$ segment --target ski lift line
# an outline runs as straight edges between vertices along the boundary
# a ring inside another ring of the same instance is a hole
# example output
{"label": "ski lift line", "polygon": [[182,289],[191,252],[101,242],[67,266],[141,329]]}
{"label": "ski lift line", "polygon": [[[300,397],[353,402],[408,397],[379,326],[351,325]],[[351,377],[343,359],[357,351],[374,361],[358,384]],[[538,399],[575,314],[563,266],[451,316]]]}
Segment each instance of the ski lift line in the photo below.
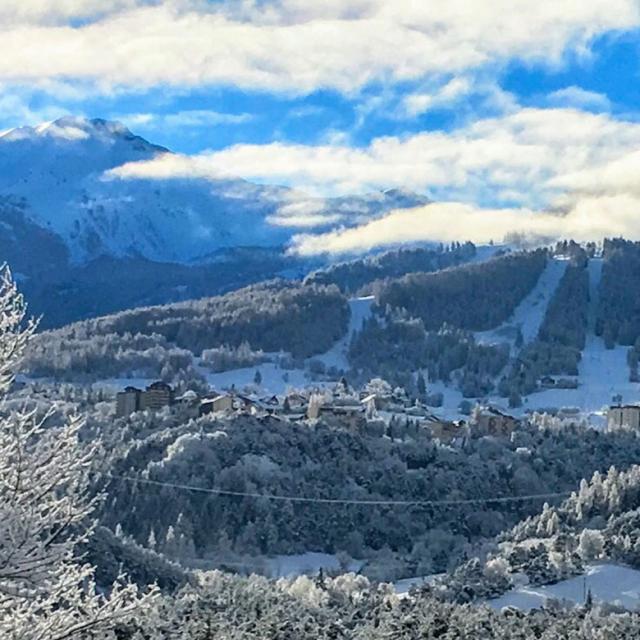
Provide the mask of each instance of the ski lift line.
{"label": "ski lift line", "polygon": [[570,491],[526,495],[522,496],[505,496],[501,497],[440,500],[412,500],[372,499],[368,500],[341,498],[325,498],[257,493],[207,488],[134,477],[108,474],[104,476],[114,480],[120,480],[136,484],[164,487],[184,491],[222,496],[254,498],[285,502],[348,505],[375,506],[447,506],[481,504],[525,502],[525,501],[566,497],[572,495]]}

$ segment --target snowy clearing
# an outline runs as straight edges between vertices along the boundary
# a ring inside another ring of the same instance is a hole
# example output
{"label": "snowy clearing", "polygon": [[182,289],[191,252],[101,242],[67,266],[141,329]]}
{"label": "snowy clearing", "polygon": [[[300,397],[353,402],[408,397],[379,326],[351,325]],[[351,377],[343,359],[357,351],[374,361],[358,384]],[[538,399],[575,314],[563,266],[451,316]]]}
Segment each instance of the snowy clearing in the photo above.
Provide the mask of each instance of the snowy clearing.
{"label": "snowy clearing", "polygon": [[[284,395],[288,388],[300,388],[310,386],[322,386],[323,382],[313,383],[309,380],[305,371],[300,369],[282,369],[274,362],[267,362],[250,367],[230,370],[218,373],[214,373],[203,367],[199,368],[210,386],[217,390],[226,390],[235,385],[236,389],[241,390],[248,386],[252,387],[257,386],[257,390],[264,395]],[[262,379],[260,386],[255,385],[254,380],[256,371],[260,371]]]}
{"label": "snowy clearing", "polygon": [[548,599],[567,600],[576,604],[583,604],[588,590],[590,590],[595,601],[605,602],[620,605],[628,609],[637,609],[640,604],[640,571],[622,566],[610,564],[599,564],[589,566],[585,574],[551,585],[536,587],[525,586],[517,588],[495,599],[485,602],[491,607],[498,610],[504,607],[510,606],[525,610],[529,610],[542,607]]}

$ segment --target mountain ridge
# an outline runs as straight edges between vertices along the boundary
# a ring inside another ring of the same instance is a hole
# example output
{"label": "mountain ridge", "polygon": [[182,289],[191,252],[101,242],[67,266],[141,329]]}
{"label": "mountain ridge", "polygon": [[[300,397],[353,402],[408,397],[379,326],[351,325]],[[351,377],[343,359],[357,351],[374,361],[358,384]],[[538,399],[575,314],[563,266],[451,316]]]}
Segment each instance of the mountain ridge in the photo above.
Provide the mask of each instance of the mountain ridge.
{"label": "mountain ridge", "polygon": [[138,257],[163,262],[189,263],[203,259],[220,249],[241,246],[285,246],[300,229],[325,231],[337,222],[344,226],[351,226],[395,208],[423,204],[425,197],[395,189],[367,195],[330,199],[312,198],[287,187],[255,184],[239,178],[210,179],[196,178],[126,178],[114,175],[114,170],[126,164],[148,161],[160,155],[174,153],[137,135],[119,122],[67,116],[33,127],[19,127],[0,134],[0,195],[24,201],[25,215],[33,222],[57,234],[64,242],[74,263],[82,264],[102,255],[117,257]]}

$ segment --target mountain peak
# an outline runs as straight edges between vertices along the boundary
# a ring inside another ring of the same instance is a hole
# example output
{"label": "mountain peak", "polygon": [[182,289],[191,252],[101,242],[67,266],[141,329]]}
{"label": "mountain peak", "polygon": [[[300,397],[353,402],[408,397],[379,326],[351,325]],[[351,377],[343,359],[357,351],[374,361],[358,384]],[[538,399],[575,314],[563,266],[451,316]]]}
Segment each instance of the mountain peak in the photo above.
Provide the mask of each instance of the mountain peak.
{"label": "mountain peak", "polygon": [[72,115],[67,115],[54,120],[34,126],[25,126],[16,128],[0,133],[0,141],[7,142],[16,142],[24,140],[39,140],[52,139],[63,142],[76,142],[90,140],[95,140],[105,143],[121,140],[133,142],[139,147],[145,147],[152,151],[168,151],[163,147],[153,144],[134,134],[122,123],[118,121],[111,121],[101,118],[90,118]]}

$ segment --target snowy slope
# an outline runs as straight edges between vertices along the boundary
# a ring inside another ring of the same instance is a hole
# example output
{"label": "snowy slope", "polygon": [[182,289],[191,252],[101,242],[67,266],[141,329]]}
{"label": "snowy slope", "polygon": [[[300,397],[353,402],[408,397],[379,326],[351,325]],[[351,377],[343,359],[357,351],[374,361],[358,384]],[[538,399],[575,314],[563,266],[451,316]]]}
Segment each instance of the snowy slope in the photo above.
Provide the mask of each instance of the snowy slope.
{"label": "snowy slope", "polygon": [[542,607],[548,599],[567,600],[576,604],[583,604],[585,600],[585,595],[589,589],[595,601],[605,602],[620,605],[628,609],[638,609],[640,605],[640,571],[621,566],[609,564],[598,564],[589,566],[584,576],[579,576],[551,585],[536,587],[523,586],[515,589],[495,599],[486,601],[491,607],[498,610],[504,607],[510,606],[525,610]]}
{"label": "snowy slope", "polygon": [[283,187],[253,184],[239,179],[134,179],[115,177],[113,170],[123,165],[147,160],[170,152],[133,134],[121,124],[97,119],[91,120],[69,116],[44,125],[14,129],[0,134],[0,205],[2,196],[10,196],[24,208],[29,219],[61,237],[77,263],[102,255],[142,257],[156,261],[185,263],[208,256],[222,248],[241,246],[282,246],[300,229],[292,221],[311,211],[321,224],[304,231],[325,230],[332,224],[353,225],[394,208],[414,206],[426,202],[426,198],[399,190],[329,200],[315,199]]}

